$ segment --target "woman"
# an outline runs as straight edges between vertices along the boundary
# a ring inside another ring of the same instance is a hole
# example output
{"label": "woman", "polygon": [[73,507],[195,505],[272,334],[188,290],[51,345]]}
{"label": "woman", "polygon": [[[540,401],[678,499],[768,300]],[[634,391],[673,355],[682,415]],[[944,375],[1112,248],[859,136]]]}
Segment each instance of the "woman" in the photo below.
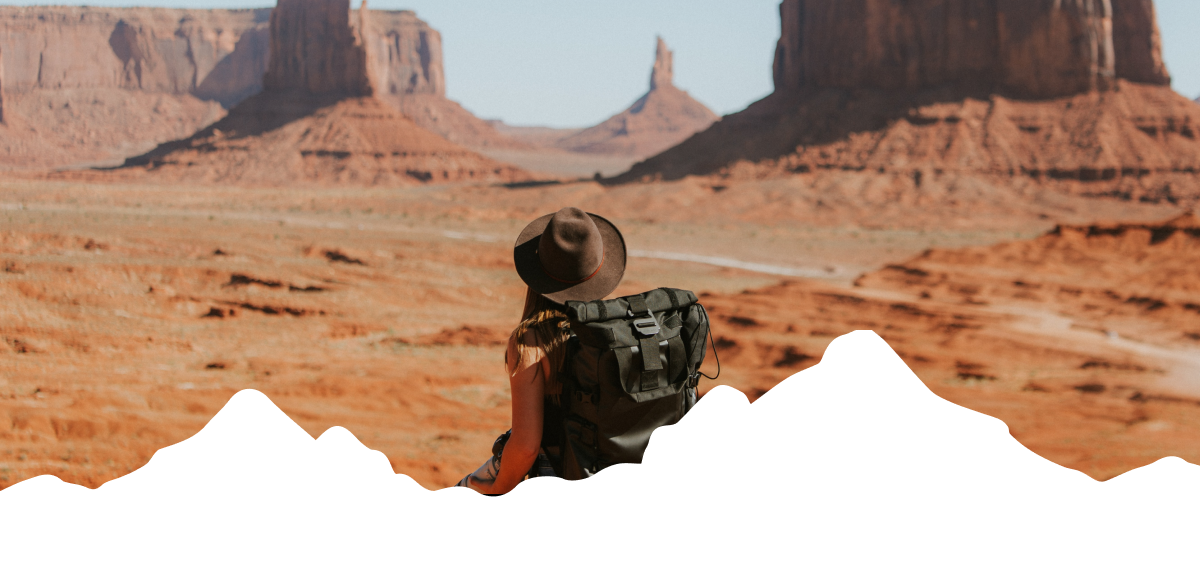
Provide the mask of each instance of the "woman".
{"label": "woman", "polygon": [[[565,356],[565,346],[570,333],[564,307],[567,301],[593,301],[609,295],[621,281],[626,263],[625,245],[619,230],[604,218],[570,207],[531,222],[518,237],[514,250],[514,260],[519,275],[528,286],[521,322],[510,336],[505,359],[512,395],[512,430],[496,441],[492,459],[458,483],[484,494],[497,495],[507,493],[528,476],[554,474],[545,460],[539,461],[546,418],[555,416],[563,386],[556,377]],[[536,463],[539,468],[531,474]]]}

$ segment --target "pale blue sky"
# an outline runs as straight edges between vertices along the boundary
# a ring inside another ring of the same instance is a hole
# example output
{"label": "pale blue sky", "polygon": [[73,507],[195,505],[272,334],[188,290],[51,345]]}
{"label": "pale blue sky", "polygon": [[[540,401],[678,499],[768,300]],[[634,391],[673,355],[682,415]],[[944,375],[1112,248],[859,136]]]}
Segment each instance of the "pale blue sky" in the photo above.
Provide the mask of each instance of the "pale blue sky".
{"label": "pale blue sky", "polygon": [[[676,84],[720,114],[732,113],[771,92],[771,62],[779,28],[776,0],[369,0],[373,9],[411,9],[443,34],[449,96],[483,118],[500,118],[512,124],[539,124],[557,126],[585,126],[594,124],[629,105],[647,89],[656,35],[661,34],[675,51]],[[1156,0],[1166,59],[1176,90],[1193,99],[1200,93],[1200,0]],[[271,6],[273,2],[225,0],[105,0],[34,2],[0,0],[0,4],[79,4],[226,8]]]}

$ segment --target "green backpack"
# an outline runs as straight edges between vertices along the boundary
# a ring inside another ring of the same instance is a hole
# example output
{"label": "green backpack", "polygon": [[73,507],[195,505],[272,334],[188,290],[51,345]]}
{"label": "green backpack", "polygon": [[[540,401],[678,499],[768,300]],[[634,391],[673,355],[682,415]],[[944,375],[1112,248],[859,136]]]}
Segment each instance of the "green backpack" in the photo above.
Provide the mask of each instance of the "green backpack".
{"label": "green backpack", "polygon": [[543,432],[543,450],[556,475],[571,480],[587,478],[609,466],[620,463],[640,463],[653,429],[678,422],[696,403],[700,368],[706,354],[706,336],[711,338],[708,315],[691,291],[662,288],[641,294],[610,300],[586,302],[570,301],[566,304],[571,333],[559,377],[564,389],[558,404],[547,401]]}

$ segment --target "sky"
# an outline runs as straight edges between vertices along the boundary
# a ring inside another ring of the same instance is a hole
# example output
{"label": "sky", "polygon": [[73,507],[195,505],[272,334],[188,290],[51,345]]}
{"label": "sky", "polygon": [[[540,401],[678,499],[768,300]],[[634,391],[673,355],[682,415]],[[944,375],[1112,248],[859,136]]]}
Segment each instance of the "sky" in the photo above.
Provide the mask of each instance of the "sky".
{"label": "sky", "polygon": [[[368,0],[374,9],[409,9],[442,33],[448,96],[482,118],[501,119],[510,124],[567,127],[591,126],[627,107],[647,90],[657,36],[661,34],[675,53],[675,84],[721,115],[738,111],[772,91],[771,64],[779,31],[778,0]],[[1176,90],[1192,99],[1200,95],[1200,0],[1156,0],[1165,58]],[[46,2],[0,0],[0,4],[15,5],[43,4],[130,5],[203,8],[248,8],[274,5],[272,1],[204,0],[61,0]]]}

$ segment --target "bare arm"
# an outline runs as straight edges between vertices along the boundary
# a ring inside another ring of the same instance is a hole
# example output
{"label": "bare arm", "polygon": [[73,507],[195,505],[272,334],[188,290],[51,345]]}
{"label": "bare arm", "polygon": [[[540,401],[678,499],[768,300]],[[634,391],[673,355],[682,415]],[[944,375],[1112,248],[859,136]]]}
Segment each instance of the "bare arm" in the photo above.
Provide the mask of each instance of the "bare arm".
{"label": "bare arm", "polygon": [[[512,400],[512,433],[503,451],[500,472],[495,481],[490,483],[474,481],[472,485],[482,494],[504,494],[516,487],[532,467],[540,451],[541,445],[544,408],[544,379],[550,366],[544,352],[539,348],[532,348],[519,369],[510,372],[510,381]],[[516,347],[510,346],[507,361],[514,364],[517,360]]]}

